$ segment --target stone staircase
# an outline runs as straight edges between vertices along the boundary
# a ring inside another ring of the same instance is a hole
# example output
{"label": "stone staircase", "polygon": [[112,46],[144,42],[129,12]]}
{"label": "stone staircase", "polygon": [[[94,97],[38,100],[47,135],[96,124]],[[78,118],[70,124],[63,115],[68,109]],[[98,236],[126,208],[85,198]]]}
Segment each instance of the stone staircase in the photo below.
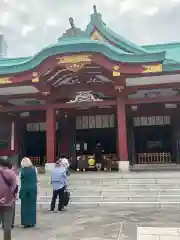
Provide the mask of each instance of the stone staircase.
{"label": "stone staircase", "polygon": [[[124,206],[145,206],[168,207],[180,207],[180,172],[170,172],[138,172],[140,173],[132,172],[127,174],[115,173],[95,173],[91,172],[87,173],[80,173],[72,174],[69,178],[69,189],[71,192],[71,204],[87,205],[120,204]],[[41,186],[39,202],[44,203],[49,203],[51,198],[51,191],[52,193],[51,186],[45,185]]]}

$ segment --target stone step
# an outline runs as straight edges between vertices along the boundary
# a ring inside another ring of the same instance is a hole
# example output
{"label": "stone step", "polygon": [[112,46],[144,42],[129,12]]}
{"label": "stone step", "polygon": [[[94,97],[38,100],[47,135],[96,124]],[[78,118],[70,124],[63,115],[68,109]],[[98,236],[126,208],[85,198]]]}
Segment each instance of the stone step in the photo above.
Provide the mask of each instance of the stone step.
{"label": "stone step", "polygon": [[[147,196],[141,195],[135,195],[117,196],[105,196],[101,195],[97,196],[90,195],[92,196],[80,196],[71,194],[71,199],[86,200],[86,199],[95,201],[96,200],[106,200],[110,199],[128,200],[134,201],[144,200],[148,200],[153,199],[153,201],[159,201],[164,199],[165,200],[177,201],[179,200],[180,202],[180,194],[178,195],[151,195]],[[37,197],[41,200],[51,199],[51,195],[46,195],[42,196]]]}
{"label": "stone step", "polygon": [[[173,207],[180,207],[180,174],[171,172],[169,173],[158,173],[154,174],[154,173],[137,174],[131,173],[127,175],[123,175],[119,173],[92,173],[72,174],[69,178],[69,189],[71,193],[71,204],[97,205],[104,204],[120,204],[123,206],[141,206],[139,207],[148,206],[156,206],[160,207],[164,206]],[[40,195],[39,200],[39,204],[44,203],[48,204],[51,200],[52,188],[47,180],[45,185],[43,181],[43,188],[41,185],[39,192]]]}
{"label": "stone step", "polygon": [[[117,173],[116,172],[110,173],[95,173],[91,172],[89,173],[85,173],[71,174],[71,176],[69,178],[70,181],[98,181],[115,181],[119,180],[130,181],[136,181],[141,180],[146,181],[151,181],[155,179],[169,180],[173,179],[180,180],[179,175],[180,175],[179,172],[174,172],[170,171],[172,172],[146,172],[136,173],[132,172],[127,174]],[[50,175],[46,174],[44,175],[40,175],[41,181],[46,183],[46,182],[50,181]]]}
{"label": "stone step", "polygon": [[180,179],[178,178],[173,178],[175,177],[169,178],[143,178],[145,179],[141,178],[136,179],[130,178],[125,179],[123,178],[110,179],[108,178],[100,179],[96,178],[88,179],[72,179],[71,177],[67,180],[73,184],[74,183],[80,183],[78,184],[85,183],[89,184],[94,183],[106,183],[104,184],[113,183],[142,183],[140,182],[146,183],[150,183],[163,182],[161,183],[168,182],[180,182]]}
{"label": "stone step", "polygon": [[123,179],[115,178],[117,179],[100,179],[96,178],[90,179],[71,179],[71,177],[67,180],[72,184],[96,184],[94,183],[101,184],[107,184],[111,183],[118,184],[124,183],[125,184],[132,183],[130,184],[145,183],[150,183],[148,184],[157,183],[170,183],[175,182],[180,183],[180,178],[161,178],[156,178],[142,179],[144,178],[135,179],[131,178]]}
{"label": "stone step", "polygon": [[82,173],[84,172],[78,173],[73,173],[69,176],[72,178],[78,179],[89,178],[93,178],[95,177],[99,179],[105,179],[105,178],[109,179],[116,178],[114,179],[121,178],[125,178],[123,179],[129,178],[127,179],[134,178],[132,179],[139,178],[153,178],[157,177],[166,178],[171,178],[173,174],[173,177],[179,177],[179,172],[175,171],[165,172],[156,172],[152,171],[150,172],[131,172],[127,173],[111,172],[88,172]]}
{"label": "stone step", "polygon": [[167,179],[168,178],[164,179],[153,178],[151,179],[145,179],[141,178],[143,179],[105,179],[101,180],[97,179],[90,180],[84,179],[80,180],[72,179],[68,179],[68,181],[72,184],[80,184],[84,183],[88,184],[92,184],[96,183],[100,184],[104,184],[115,183],[113,184],[122,183],[153,183],[168,183],[175,182],[179,183],[180,181],[180,179],[177,178]]}
{"label": "stone step", "polygon": [[[70,201],[69,206],[66,208],[69,208],[74,205],[81,206],[97,207],[102,206],[113,206],[118,205],[124,208],[129,208],[133,207],[140,208],[157,208],[157,209],[161,208],[165,208],[180,209],[180,201],[174,202],[167,201],[159,202],[131,202],[133,201],[120,202],[116,201],[112,202],[107,202],[103,201],[99,202],[84,202],[76,201],[78,202],[72,201]],[[50,205],[50,201],[38,201],[37,204],[37,210],[48,209],[49,209]],[[17,211],[19,209],[20,211],[20,201],[17,201],[16,203],[16,207]]]}
{"label": "stone step", "polygon": [[[76,208],[77,207],[75,206],[83,208],[81,207],[97,208],[97,212],[99,207],[117,206],[123,209],[139,208],[139,209],[143,208],[144,209],[158,209],[156,210],[163,209],[174,209],[179,211],[180,207],[180,201],[176,202],[116,202],[104,202],[106,201],[98,202],[82,202],[78,201],[78,202],[73,201],[71,202],[70,202],[67,208],[67,210]],[[39,202],[41,201],[37,202],[37,211],[48,211],[50,207],[50,202]],[[17,202],[16,207],[17,211],[20,211],[20,202]],[[57,204],[56,207],[57,209]]]}
{"label": "stone step", "polygon": [[[121,185],[115,184],[117,185],[112,185],[106,186],[98,184],[94,185],[89,185],[91,186],[85,185],[75,185],[69,184],[67,185],[73,189],[83,189],[81,190],[88,189],[86,190],[92,189],[90,190],[96,189],[100,189],[100,188],[109,190],[110,189],[128,189],[132,188],[135,189],[140,189],[138,188],[145,189],[151,189],[164,188],[162,189],[169,188],[167,189],[175,188],[179,188],[180,186],[180,184],[175,184],[171,183],[173,184],[131,184]],[[42,188],[47,189],[51,188],[51,184],[50,184],[46,186],[41,186]]]}
{"label": "stone step", "polygon": [[[69,188],[70,192],[73,194],[80,196],[101,196],[99,195],[108,196],[112,196],[110,195],[116,196],[139,195],[143,196],[156,195],[180,195],[180,188],[174,189],[128,189],[119,191],[118,189],[108,190],[108,191],[103,189],[99,190],[100,189],[96,190],[88,191],[85,189],[84,191],[77,189],[74,190],[74,189]],[[41,189],[39,192],[39,194],[44,195],[49,195],[52,193],[52,189],[45,190]]]}
{"label": "stone step", "polygon": [[172,189],[180,189],[180,185],[173,185],[175,186],[169,185],[162,185],[144,186],[137,185],[135,186],[127,186],[122,188],[122,187],[115,186],[113,187],[95,186],[95,187],[78,186],[74,187],[73,186],[69,186],[69,189],[72,191],[87,191],[85,192],[92,191],[96,192],[99,191],[105,191],[109,192],[120,191],[137,191],[142,190],[147,191],[151,189],[161,190]]}

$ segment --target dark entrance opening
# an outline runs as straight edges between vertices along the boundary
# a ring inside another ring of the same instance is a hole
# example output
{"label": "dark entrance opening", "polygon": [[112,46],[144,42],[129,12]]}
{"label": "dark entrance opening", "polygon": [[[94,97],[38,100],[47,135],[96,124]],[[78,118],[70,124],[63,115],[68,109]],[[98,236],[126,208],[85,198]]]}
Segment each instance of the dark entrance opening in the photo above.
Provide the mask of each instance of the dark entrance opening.
{"label": "dark entrance opening", "polygon": [[[33,129],[29,129],[29,130],[26,128],[23,134],[22,140],[21,143],[21,157],[29,157],[33,163],[33,164],[37,166],[41,166],[45,164],[46,158],[46,131],[41,131],[40,127],[39,130],[37,127],[36,131],[33,131]],[[33,123],[38,125],[40,126],[40,123]]]}
{"label": "dark entrance opening", "polygon": [[100,143],[104,154],[116,154],[116,129],[114,128],[110,128],[108,129],[95,129],[77,130],[76,133],[76,137],[77,155],[84,154],[93,155],[96,144],[98,142]]}
{"label": "dark entrance opening", "polygon": [[[102,160],[102,169],[109,168],[113,169],[116,164],[112,165],[117,160],[117,156],[116,152],[117,148],[117,139],[116,135],[117,135],[115,124],[115,116],[112,114],[107,115],[78,116],[76,122],[76,155],[79,160],[77,161],[78,169],[96,170],[96,162],[94,157],[96,145],[98,143],[100,143],[100,147],[102,150],[103,159]],[[83,157],[84,161],[81,161]],[[84,164],[84,167],[81,165]],[[113,167],[109,167],[112,166],[113,165]]]}
{"label": "dark entrance opening", "polygon": [[134,132],[135,130],[135,141],[136,159],[136,163],[141,164],[160,164],[171,163],[173,162],[172,155],[172,129],[171,125],[167,125],[159,126],[161,125],[157,125],[153,126],[141,126],[135,127]]}

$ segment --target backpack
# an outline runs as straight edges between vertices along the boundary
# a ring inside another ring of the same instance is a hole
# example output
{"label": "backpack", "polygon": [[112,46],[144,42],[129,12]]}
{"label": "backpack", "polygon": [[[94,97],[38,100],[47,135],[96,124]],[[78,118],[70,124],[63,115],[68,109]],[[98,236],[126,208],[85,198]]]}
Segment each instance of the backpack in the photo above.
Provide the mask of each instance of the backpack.
{"label": "backpack", "polygon": [[[6,198],[6,190],[7,192],[6,188],[4,192],[1,188],[0,195],[0,206],[4,206]],[[4,171],[0,171],[0,175],[2,178],[5,184],[9,189],[10,192],[11,190],[11,183],[9,181],[5,176],[3,172]],[[13,197],[15,193],[12,193]]]}

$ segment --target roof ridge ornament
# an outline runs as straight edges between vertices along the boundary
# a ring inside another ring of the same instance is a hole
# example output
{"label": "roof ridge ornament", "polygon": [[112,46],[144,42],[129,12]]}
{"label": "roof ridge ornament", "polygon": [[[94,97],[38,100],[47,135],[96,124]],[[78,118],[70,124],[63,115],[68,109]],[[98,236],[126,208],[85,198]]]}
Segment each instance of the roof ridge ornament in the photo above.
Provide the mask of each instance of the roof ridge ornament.
{"label": "roof ridge ornament", "polygon": [[90,17],[91,17],[91,23],[94,24],[99,23],[103,23],[104,24],[103,20],[102,22],[102,17],[101,12],[100,14],[97,10],[97,6],[95,5],[93,5],[93,12]]}
{"label": "roof ridge ornament", "polygon": [[71,16],[69,19],[70,28],[66,30],[66,31],[62,36],[58,38],[58,42],[60,42],[60,41],[65,39],[69,40],[69,38],[74,38],[78,37],[76,38],[81,37],[79,38],[85,37],[85,32],[79,28],[76,27],[74,21],[74,20]]}
{"label": "roof ridge ornament", "polygon": [[95,5],[93,5],[94,14],[98,14],[97,10],[97,6]]}
{"label": "roof ridge ornament", "polygon": [[76,32],[76,28],[74,22],[74,20],[71,16],[69,19],[70,26],[72,30],[72,32],[75,38],[76,34],[77,36]]}
{"label": "roof ridge ornament", "polygon": [[71,16],[69,19],[69,21],[71,28],[75,28],[74,20]]}

